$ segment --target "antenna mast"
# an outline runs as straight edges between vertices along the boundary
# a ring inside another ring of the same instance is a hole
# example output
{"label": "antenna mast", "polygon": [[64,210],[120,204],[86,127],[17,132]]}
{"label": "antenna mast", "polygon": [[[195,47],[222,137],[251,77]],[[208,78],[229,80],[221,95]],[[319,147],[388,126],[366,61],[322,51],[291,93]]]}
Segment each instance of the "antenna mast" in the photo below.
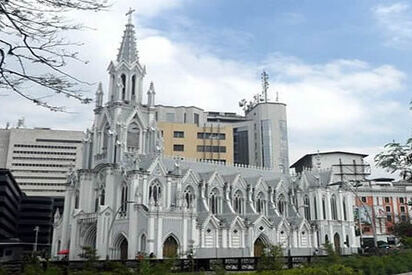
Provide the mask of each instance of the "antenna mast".
{"label": "antenna mast", "polygon": [[268,98],[267,94],[269,86],[269,82],[268,81],[269,77],[265,70],[263,71],[261,75],[262,83],[262,90],[264,98],[264,102],[266,103],[268,102]]}

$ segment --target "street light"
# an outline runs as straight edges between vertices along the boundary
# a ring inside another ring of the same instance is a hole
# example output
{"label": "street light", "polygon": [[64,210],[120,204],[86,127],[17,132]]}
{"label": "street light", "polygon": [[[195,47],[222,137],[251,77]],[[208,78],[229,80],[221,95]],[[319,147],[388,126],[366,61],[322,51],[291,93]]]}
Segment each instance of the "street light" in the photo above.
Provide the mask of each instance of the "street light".
{"label": "street light", "polygon": [[35,240],[33,248],[33,252],[36,252],[37,250],[38,238],[39,226],[35,226],[33,230],[34,232],[35,230]]}
{"label": "street light", "polygon": [[137,203],[134,201],[124,201],[119,207],[115,213],[112,220],[107,234],[106,245],[106,260],[109,260],[109,241],[110,233],[114,225],[114,223],[118,214],[119,214],[124,205],[130,204],[133,203]]}
{"label": "street light", "polygon": [[[337,186],[341,187],[345,186],[352,192],[362,205],[363,208],[365,209],[368,216],[370,218],[373,232],[374,246],[375,248],[379,247],[377,245],[377,236],[376,231],[375,220],[371,217],[374,216],[369,213],[368,208],[363,201],[362,201],[357,192],[357,187],[361,186],[363,185],[359,182],[361,181],[356,181],[350,180],[352,181],[348,181],[355,183],[354,186],[350,185],[349,183],[344,181],[340,181],[333,183],[329,184],[329,186]],[[359,224],[361,224],[360,219],[360,214],[358,218],[359,220]],[[360,225],[360,232],[362,232],[362,229]],[[372,213],[373,211],[373,203],[372,205]],[[356,190],[353,189],[353,187],[356,187]],[[362,236],[361,238],[361,243],[362,241]]]}

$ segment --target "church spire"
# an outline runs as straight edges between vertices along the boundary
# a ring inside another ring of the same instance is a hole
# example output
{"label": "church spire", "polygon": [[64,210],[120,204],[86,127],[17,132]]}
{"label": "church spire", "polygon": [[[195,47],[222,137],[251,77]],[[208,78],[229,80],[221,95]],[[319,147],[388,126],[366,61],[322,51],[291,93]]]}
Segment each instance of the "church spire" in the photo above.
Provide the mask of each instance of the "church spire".
{"label": "church spire", "polygon": [[124,32],[121,44],[118,55],[117,56],[117,61],[120,62],[132,63],[138,60],[138,58],[136,46],[136,40],[134,26],[132,23],[132,15],[135,10],[130,8],[128,12],[127,11],[126,16],[128,16],[128,23],[126,24],[126,28]]}

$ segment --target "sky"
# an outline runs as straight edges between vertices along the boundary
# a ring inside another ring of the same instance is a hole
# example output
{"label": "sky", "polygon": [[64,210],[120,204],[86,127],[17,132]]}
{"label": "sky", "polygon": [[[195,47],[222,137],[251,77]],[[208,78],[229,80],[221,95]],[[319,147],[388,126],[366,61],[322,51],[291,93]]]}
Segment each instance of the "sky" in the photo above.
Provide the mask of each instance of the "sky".
{"label": "sky", "polygon": [[[342,150],[369,154],[367,161],[373,165],[373,156],[382,150],[383,145],[393,140],[404,142],[411,136],[412,111],[408,111],[412,96],[412,59],[412,2],[407,1],[337,0],[258,0],[118,0],[106,11],[95,13],[76,12],[67,15],[75,22],[82,22],[89,29],[79,32],[64,33],[71,40],[85,43],[78,50],[82,58],[88,60],[89,64],[69,63],[65,70],[81,79],[96,84],[88,86],[89,96],[93,97],[99,81],[103,82],[103,88],[107,91],[107,67],[110,61],[115,59],[127,19],[125,15],[130,6],[136,10],[133,19],[136,29],[140,62],[146,66],[145,89],[153,80],[156,91],[156,103],[171,105],[194,105],[209,111],[232,111],[242,114],[238,104],[241,99],[251,99],[253,95],[261,91],[260,73],[264,70],[269,74],[269,98],[274,100],[277,91],[280,101],[287,104],[289,147],[291,164],[305,154],[319,151]],[[49,102],[66,106],[70,113],[52,113],[5,91],[0,91],[0,127],[4,127],[7,121],[13,125],[23,116],[28,127],[50,127],[56,129],[68,129],[83,130],[91,126],[93,119],[93,104],[82,105],[72,100],[55,96],[48,97]],[[373,167],[372,176],[386,176],[385,171]]]}

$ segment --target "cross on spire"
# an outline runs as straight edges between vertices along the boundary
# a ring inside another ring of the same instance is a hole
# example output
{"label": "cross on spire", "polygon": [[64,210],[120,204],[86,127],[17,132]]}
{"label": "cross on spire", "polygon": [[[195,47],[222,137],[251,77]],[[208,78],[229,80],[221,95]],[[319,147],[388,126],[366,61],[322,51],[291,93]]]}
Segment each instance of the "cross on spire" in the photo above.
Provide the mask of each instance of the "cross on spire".
{"label": "cross on spire", "polygon": [[132,22],[132,15],[135,11],[135,9],[132,9],[130,6],[129,11],[124,15],[128,16],[128,23],[131,24]]}

